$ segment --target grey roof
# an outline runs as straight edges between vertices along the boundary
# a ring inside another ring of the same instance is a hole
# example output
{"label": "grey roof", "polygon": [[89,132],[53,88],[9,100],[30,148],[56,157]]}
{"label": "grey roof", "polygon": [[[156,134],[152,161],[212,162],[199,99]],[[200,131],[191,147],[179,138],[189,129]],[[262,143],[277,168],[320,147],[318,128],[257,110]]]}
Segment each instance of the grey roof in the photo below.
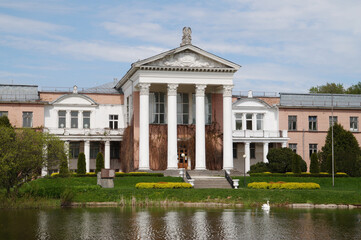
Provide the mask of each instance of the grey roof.
{"label": "grey roof", "polygon": [[284,93],[280,93],[280,106],[289,107],[326,107],[328,108],[332,106],[332,100],[333,102],[333,106],[337,108],[361,108],[361,95],[345,94],[306,94]]}
{"label": "grey roof", "polygon": [[0,84],[0,102],[7,102],[11,101],[12,102],[32,102],[39,101],[40,99],[38,93],[38,86],[36,85],[14,85]]}
{"label": "grey roof", "polygon": [[90,88],[81,89],[80,92],[87,93],[96,93],[113,94],[122,94],[121,89],[120,91],[116,89],[115,88],[115,84],[116,86],[117,82],[109,82],[102,85]]}

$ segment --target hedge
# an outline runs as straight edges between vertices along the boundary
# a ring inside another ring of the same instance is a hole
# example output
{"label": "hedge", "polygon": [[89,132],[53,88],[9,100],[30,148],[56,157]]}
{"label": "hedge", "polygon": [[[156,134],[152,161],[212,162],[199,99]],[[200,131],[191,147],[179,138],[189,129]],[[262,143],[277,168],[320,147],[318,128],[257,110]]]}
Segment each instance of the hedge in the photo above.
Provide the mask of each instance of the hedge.
{"label": "hedge", "polygon": [[309,183],[297,182],[269,182],[271,183],[263,182],[252,182],[252,183],[247,184],[248,188],[259,189],[320,189],[320,185],[316,183],[308,182]]}
{"label": "hedge", "polygon": [[[300,174],[296,174],[291,172],[281,173],[275,173],[266,172],[262,173],[250,173],[249,175],[252,177],[268,177],[266,176],[273,177],[332,177],[332,174],[330,174],[322,172],[317,174],[313,174],[308,172],[303,172]],[[335,177],[349,177],[346,173],[340,172],[335,174]]]}
{"label": "hedge", "polygon": [[188,188],[192,188],[192,185],[188,183],[180,182],[161,182],[157,183],[137,183],[135,187],[139,189],[175,189]]}
{"label": "hedge", "polygon": [[[164,174],[162,173],[157,173],[139,172],[132,172],[126,173],[120,172],[116,172],[115,175],[115,177],[136,177],[143,176],[160,177],[164,177]],[[78,174],[74,173],[70,174],[70,176],[75,177],[96,177],[98,176],[94,173],[96,172],[88,172],[90,173],[82,174]],[[63,177],[58,174],[60,173],[53,173],[52,172],[51,177],[55,178],[58,177]]]}

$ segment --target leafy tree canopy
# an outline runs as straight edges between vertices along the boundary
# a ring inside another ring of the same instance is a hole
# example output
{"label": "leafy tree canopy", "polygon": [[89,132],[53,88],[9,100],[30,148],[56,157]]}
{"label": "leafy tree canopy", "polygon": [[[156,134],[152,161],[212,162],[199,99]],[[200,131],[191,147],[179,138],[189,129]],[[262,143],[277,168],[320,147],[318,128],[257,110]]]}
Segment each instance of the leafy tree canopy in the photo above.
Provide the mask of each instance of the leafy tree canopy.
{"label": "leafy tree canopy", "polygon": [[353,85],[346,89],[342,86],[344,85],[340,83],[327,83],[324,85],[317,86],[315,87],[311,87],[309,90],[310,93],[324,93],[343,94],[361,94],[361,82],[357,82],[359,83]]}

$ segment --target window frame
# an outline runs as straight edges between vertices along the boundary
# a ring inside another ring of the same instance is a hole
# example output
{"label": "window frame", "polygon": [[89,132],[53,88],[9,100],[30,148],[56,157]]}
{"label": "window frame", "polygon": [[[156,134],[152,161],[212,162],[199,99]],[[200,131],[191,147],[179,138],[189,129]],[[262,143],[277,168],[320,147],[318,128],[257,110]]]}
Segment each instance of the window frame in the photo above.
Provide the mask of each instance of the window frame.
{"label": "window frame", "polygon": [[291,131],[297,131],[297,115],[289,115],[288,118],[288,130]]}
{"label": "window frame", "polygon": [[[253,114],[251,113],[246,113],[246,126],[245,125],[246,130],[254,130],[253,129]],[[251,125],[250,124],[250,129],[248,127],[249,121]],[[250,119],[248,118],[247,117],[250,116],[252,117]]]}
{"label": "window frame", "polygon": [[[62,128],[66,128],[66,111],[64,110],[59,110],[58,113],[58,128]],[[64,122],[64,126],[62,127],[61,126],[63,120]],[[60,113],[64,113],[64,116],[61,116]]]}
{"label": "window frame", "polygon": [[0,111],[0,117],[5,116],[9,117],[8,116],[8,111]]}
{"label": "window frame", "polygon": [[310,155],[310,158],[313,153],[317,153],[318,149],[318,144],[309,144],[309,157]]}
{"label": "window frame", "polygon": [[[350,116],[350,131],[355,132],[359,131],[358,130],[358,117],[356,116]],[[356,128],[355,126],[356,124]],[[353,121],[354,120],[356,121]]]}
{"label": "window frame", "polygon": [[[79,111],[72,111],[70,112],[71,122],[71,128],[75,129],[79,128]],[[76,112],[76,116],[75,114]]]}
{"label": "window frame", "polygon": [[[91,123],[90,118],[91,120],[91,111],[83,111],[83,128],[86,129],[90,129]],[[86,120],[88,121],[88,125],[87,127],[85,126],[86,122]],[[86,114],[89,114],[87,117]]]}
{"label": "window frame", "polygon": [[[69,142],[69,150],[70,158],[73,159],[77,159],[79,155],[80,151],[80,142]],[[74,150],[75,152],[77,154],[74,154]]]}
{"label": "window frame", "polygon": [[[256,115],[256,130],[264,130],[264,114],[260,113]],[[260,124],[260,129],[259,126],[259,122]],[[262,118],[259,118],[260,117]]]}
{"label": "window frame", "polygon": [[[243,130],[243,118],[244,114],[242,113],[235,113],[234,118],[235,116],[235,130],[239,130]],[[237,126],[239,126],[240,124],[240,128],[238,129]]]}
{"label": "window frame", "polygon": [[[150,95],[150,116],[149,123],[152,124],[166,124],[166,101],[167,97],[166,93],[160,92],[151,92]],[[163,100],[163,101],[160,100],[164,99]]]}
{"label": "window frame", "polygon": [[[333,116],[333,124],[337,124],[338,122],[338,116]],[[332,125],[332,116],[329,116],[329,127],[333,126]]]}
{"label": "window frame", "polygon": [[91,141],[90,144],[90,151],[89,151],[90,153],[89,158],[92,159],[96,159],[98,153],[101,152],[100,142],[96,141]]}
{"label": "window frame", "polygon": [[119,128],[119,124],[118,123],[119,119],[119,115],[117,114],[109,114],[109,129],[115,130]]}
{"label": "window frame", "polygon": [[317,131],[318,128],[317,123],[317,116],[310,116],[308,117],[309,123],[309,131]]}
{"label": "window frame", "polygon": [[[189,98],[189,94],[187,93],[178,92],[177,95],[177,124],[183,125],[187,125],[189,124],[190,106]],[[186,109],[188,110],[185,110]]]}
{"label": "window frame", "polygon": [[297,143],[289,143],[289,148],[295,153],[297,153]]}
{"label": "window frame", "polygon": [[250,143],[250,159],[256,159],[256,143]]}
{"label": "window frame", "polygon": [[33,112],[22,111],[24,112],[21,112],[24,114],[22,115],[23,121],[23,125],[21,125],[25,128],[32,128],[33,126]]}

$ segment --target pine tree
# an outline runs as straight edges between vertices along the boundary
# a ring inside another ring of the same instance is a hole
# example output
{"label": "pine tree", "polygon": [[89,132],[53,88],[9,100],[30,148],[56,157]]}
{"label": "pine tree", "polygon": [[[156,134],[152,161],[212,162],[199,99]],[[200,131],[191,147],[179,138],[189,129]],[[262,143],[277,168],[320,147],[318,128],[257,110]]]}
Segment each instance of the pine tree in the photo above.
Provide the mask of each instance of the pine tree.
{"label": "pine tree", "polygon": [[96,168],[95,172],[97,173],[101,171],[102,168],[103,170],[104,166],[104,160],[103,155],[100,151],[97,155],[96,160]]}
{"label": "pine tree", "polygon": [[301,162],[299,156],[300,155],[294,154],[292,158],[292,172],[295,173],[301,173]]}
{"label": "pine tree", "polygon": [[65,154],[65,152],[61,158],[60,163],[60,169],[59,174],[63,177],[67,177],[69,174],[68,161],[66,156]]}
{"label": "pine tree", "polygon": [[86,169],[85,154],[83,153],[79,153],[77,167],[77,174],[86,174]]}
{"label": "pine tree", "polygon": [[318,174],[320,171],[318,159],[317,153],[313,153],[311,156],[310,169],[310,173],[313,173]]}

